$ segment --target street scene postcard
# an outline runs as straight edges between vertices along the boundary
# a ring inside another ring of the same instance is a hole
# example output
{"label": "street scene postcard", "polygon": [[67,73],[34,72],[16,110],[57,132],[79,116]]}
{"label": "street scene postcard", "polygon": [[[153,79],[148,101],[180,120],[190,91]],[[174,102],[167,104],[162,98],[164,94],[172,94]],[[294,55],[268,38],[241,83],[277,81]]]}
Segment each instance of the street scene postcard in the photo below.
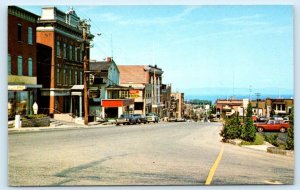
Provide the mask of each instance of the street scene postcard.
{"label": "street scene postcard", "polygon": [[203,5],[199,6],[169,5],[43,6],[7,5],[7,25],[8,119],[8,186],[104,186],[127,185],[181,185],[204,186],[229,185],[262,185],[277,186],[294,184],[294,38],[294,11],[292,5]]}

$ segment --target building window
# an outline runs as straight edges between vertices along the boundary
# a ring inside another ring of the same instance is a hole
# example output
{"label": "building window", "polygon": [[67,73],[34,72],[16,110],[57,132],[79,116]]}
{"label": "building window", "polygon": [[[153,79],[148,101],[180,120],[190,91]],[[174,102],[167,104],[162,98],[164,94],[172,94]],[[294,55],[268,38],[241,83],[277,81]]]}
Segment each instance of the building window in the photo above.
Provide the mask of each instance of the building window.
{"label": "building window", "polygon": [[56,79],[57,84],[60,84],[60,69],[58,64],[57,68],[56,73],[57,71],[56,76],[57,74]]}
{"label": "building window", "polygon": [[66,69],[63,69],[63,71],[64,81],[63,81],[66,86],[67,83],[67,78],[66,73]]}
{"label": "building window", "polygon": [[11,56],[12,55],[8,54],[8,74],[11,74]]}
{"label": "building window", "polygon": [[82,71],[80,71],[80,84],[83,84],[83,78]]}
{"label": "building window", "polygon": [[22,26],[23,25],[19,24],[17,26],[17,37],[18,41],[22,41]]}
{"label": "building window", "polygon": [[72,54],[73,54],[72,50],[72,46],[70,44],[69,49],[69,59],[72,60]]}
{"label": "building window", "polygon": [[22,69],[22,59],[23,61],[22,56],[18,56],[18,61],[17,59],[18,65],[18,75],[22,75],[23,74]]}
{"label": "building window", "polygon": [[80,62],[82,62],[83,61],[82,50],[80,50]]}
{"label": "building window", "polygon": [[75,61],[78,61],[78,57],[77,52],[78,54],[78,50],[75,46],[74,50],[75,56],[74,54],[75,58]]}
{"label": "building window", "polygon": [[31,39],[33,39],[32,32],[32,28],[30,27],[28,27],[28,44],[33,44],[33,40]]}
{"label": "building window", "polygon": [[74,78],[74,82],[77,86],[78,82],[78,74],[76,70],[74,73],[75,80]]}
{"label": "building window", "polygon": [[64,59],[65,58],[67,57],[66,44],[64,43],[63,49],[64,53],[63,51],[64,55]]}
{"label": "building window", "polygon": [[60,43],[61,42],[57,41],[56,48],[56,54],[58,57],[62,56],[60,54]]}
{"label": "building window", "polygon": [[69,70],[69,85],[73,84],[72,83],[72,70]]}
{"label": "building window", "polygon": [[33,72],[32,63],[32,58],[28,58],[28,76],[32,76]]}

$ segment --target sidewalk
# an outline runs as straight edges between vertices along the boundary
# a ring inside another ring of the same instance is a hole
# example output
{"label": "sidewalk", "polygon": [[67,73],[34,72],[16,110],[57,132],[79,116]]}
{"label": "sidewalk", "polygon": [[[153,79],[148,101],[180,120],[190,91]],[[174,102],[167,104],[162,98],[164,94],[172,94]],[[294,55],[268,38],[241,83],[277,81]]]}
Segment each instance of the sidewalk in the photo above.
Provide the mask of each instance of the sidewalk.
{"label": "sidewalk", "polygon": [[110,127],[114,125],[105,123],[100,124],[99,122],[89,122],[88,126],[83,125],[69,122],[71,123],[64,122],[64,124],[59,126],[38,127],[30,127],[12,128],[8,128],[8,132],[10,133],[19,132],[27,132],[40,131],[44,131],[61,130],[73,129],[86,128],[91,128],[106,127]]}
{"label": "sidewalk", "polygon": [[270,147],[274,147],[273,145],[265,141],[263,145],[240,145],[241,141],[240,139],[233,139],[235,140],[230,140],[229,143],[235,145],[236,145],[250,149],[261,151],[263,151],[267,152],[267,149]]}

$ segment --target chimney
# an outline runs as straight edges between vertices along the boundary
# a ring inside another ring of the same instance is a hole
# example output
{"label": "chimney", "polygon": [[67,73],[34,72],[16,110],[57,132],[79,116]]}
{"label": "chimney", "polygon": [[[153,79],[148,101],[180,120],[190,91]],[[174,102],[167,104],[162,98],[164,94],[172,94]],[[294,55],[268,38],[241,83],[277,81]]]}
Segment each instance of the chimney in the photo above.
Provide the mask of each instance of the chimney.
{"label": "chimney", "polygon": [[107,57],[106,61],[109,62],[113,61],[112,60],[112,58],[111,57]]}

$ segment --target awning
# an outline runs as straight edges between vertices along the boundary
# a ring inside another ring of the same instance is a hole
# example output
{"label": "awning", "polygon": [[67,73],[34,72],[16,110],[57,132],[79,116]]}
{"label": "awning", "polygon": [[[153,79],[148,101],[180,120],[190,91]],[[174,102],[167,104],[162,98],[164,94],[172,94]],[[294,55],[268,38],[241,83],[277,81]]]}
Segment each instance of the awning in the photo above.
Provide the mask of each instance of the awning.
{"label": "awning", "polygon": [[8,90],[11,91],[22,91],[28,89],[42,88],[42,85],[38,84],[34,85],[35,84],[24,84],[20,85],[16,84],[17,85],[8,85]]}
{"label": "awning", "polygon": [[132,104],[134,104],[134,99],[103,99],[101,102],[102,107],[121,107],[128,106]]}
{"label": "awning", "polygon": [[71,89],[72,90],[83,90],[84,89],[84,85],[73,85]]}
{"label": "awning", "polygon": [[131,87],[133,89],[137,89],[141,90],[145,88],[145,85],[141,84],[122,84],[122,85],[130,88]]}
{"label": "awning", "polygon": [[131,88],[123,86],[115,85],[110,85],[105,89],[110,90],[130,90]]}

